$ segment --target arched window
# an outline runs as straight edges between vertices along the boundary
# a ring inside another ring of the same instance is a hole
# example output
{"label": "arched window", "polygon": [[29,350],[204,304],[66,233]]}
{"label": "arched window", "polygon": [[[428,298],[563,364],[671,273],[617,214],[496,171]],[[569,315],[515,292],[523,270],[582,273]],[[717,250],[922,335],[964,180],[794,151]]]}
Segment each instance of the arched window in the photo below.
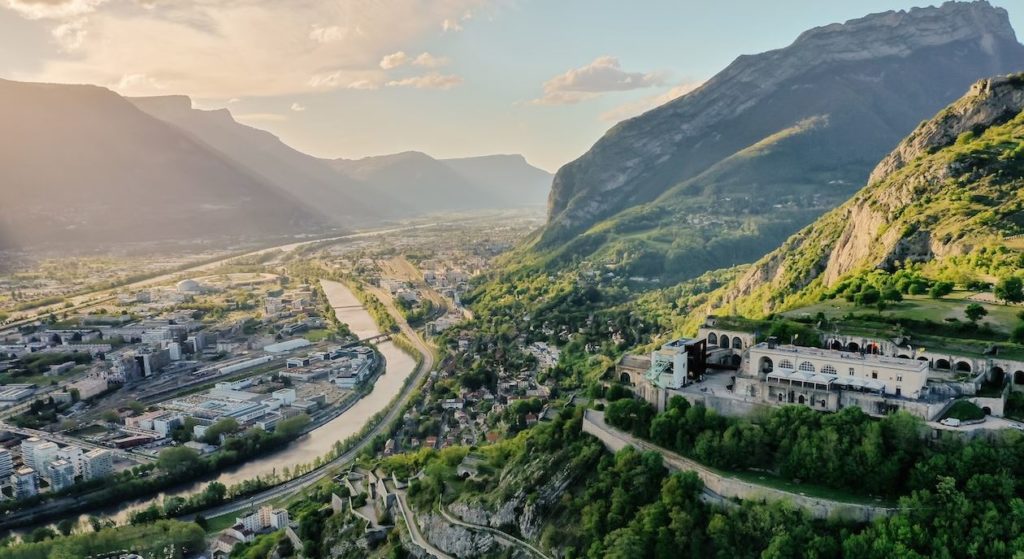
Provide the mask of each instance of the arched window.
{"label": "arched window", "polygon": [[770,358],[766,357],[762,357],[760,361],[760,371],[763,373],[769,373],[773,371],[774,366],[773,362]]}
{"label": "arched window", "polygon": [[965,361],[961,361],[956,363],[956,370],[960,372],[971,372],[972,370],[971,365]]}
{"label": "arched window", "polygon": [[741,349],[743,348],[743,344],[742,340],[738,337],[734,337],[732,343],[732,348],[735,349]]}
{"label": "arched window", "polygon": [[721,349],[722,348],[730,348],[730,344],[731,340],[728,336],[723,334],[719,339]]}
{"label": "arched window", "polygon": [[805,402],[805,397],[802,395],[801,394],[798,398],[798,403],[800,404],[804,404]]}
{"label": "arched window", "polygon": [[813,364],[807,361],[800,363],[799,369],[802,371],[809,372],[815,372],[815,368]]}
{"label": "arched window", "polygon": [[709,346],[713,346],[717,345],[718,341],[718,336],[713,332],[708,334],[707,338],[707,342]]}
{"label": "arched window", "polygon": [[837,375],[837,371],[835,367],[829,364],[825,364],[822,369],[821,372],[826,374]]}
{"label": "arched window", "polygon": [[784,359],[780,361],[779,366],[780,369],[786,369],[791,370],[795,367],[793,367],[793,363],[790,360],[786,359]]}

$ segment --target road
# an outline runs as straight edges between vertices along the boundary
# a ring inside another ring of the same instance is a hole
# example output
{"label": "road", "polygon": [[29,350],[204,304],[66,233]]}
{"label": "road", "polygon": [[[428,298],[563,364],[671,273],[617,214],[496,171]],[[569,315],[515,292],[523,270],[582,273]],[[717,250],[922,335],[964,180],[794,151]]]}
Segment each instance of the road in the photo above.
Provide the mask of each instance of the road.
{"label": "road", "polygon": [[197,513],[210,518],[240,511],[302,490],[329,476],[336,468],[351,463],[373,440],[376,436],[384,432],[387,427],[402,414],[414,391],[434,366],[436,357],[433,351],[416,331],[411,328],[395,307],[389,295],[378,295],[400,327],[402,331],[421,355],[422,359],[413,376],[405,385],[399,395],[397,401],[388,411],[385,417],[366,434],[350,449],[337,458],[315,470],[282,484],[245,498],[180,517],[183,520],[193,520]]}
{"label": "road", "polygon": [[437,510],[447,522],[473,530],[488,532],[496,538],[510,545],[516,545],[526,550],[536,556],[542,559],[550,559],[548,556],[528,542],[500,530],[487,526],[465,522],[449,513],[439,500]]}
{"label": "road", "polygon": [[410,511],[406,499],[404,491],[396,491],[399,507],[413,543],[436,558],[441,559],[454,559],[452,556],[447,554],[430,543],[422,534],[416,521],[415,517]]}

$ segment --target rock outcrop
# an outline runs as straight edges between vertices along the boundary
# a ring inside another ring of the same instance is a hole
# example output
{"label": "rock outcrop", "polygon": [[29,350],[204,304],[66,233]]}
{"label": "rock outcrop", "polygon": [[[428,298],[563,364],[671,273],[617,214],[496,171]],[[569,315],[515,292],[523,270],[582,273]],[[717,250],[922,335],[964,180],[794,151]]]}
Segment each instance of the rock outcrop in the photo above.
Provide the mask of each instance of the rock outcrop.
{"label": "rock outcrop", "polygon": [[931,263],[953,255],[964,255],[987,243],[998,245],[1004,236],[1020,234],[1016,218],[1021,211],[1017,193],[1024,183],[1024,172],[1017,163],[1024,148],[1011,139],[1024,136],[1024,74],[984,79],[972,85],[967,94],[918,127],[877,166],[871,183],[845,204],[789,238],[780,248],[765,256],[737,280],[715,296],[713,307],[738,307],[747,314],[764,314],[813,301],[813,286],[827,289],[855,270],[876,268],[891,269],[905,262]]}
{"label": "rock outcrop", "polygon": [[869,184],[881,181],[914,159],[930,151],[950,145],[964,133],[982,130],[992,125],[1005,122],[1017,115],[1024,106],[1024,90],[1020,87],[1024,76],[1011,75],[982,80],[974,84],[966,95],[934,118],[924,123],[915,130],[875,167],[869,179]]}

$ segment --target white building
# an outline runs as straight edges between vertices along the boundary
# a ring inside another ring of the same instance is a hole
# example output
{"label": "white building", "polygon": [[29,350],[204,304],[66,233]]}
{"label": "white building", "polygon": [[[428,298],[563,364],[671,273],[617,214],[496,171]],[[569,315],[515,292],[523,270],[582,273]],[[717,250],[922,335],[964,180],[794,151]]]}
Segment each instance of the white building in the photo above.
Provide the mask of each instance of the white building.
{"label": "white building", "polygon": [[0,479],[8,479],[14,472],[12,452],[5,448],[0,448]]}
{"label": "white building", "polygon": [[750,348],[749,361],[752,373],[766,375],[769,385],[788,386],[794,383],[813,381],[819,384],[824,384],[833,389],[866,389],[897,397],[920,398],[927,381],[929,367],[928,362],[854,352],[761,343]]}
{"label": "white building", "polygon": [[95,397],[101,394],[108,389],[108,381],[105,375],[93,375],[68,385],[67,387],[68,391],[74,390],[78,391],[80,400],[85,401]]}
{"label": "white building", "polygon": [[113,456],[110,451],[102,449],[95,449],[88,452],[84,455],[83,468],[83,477],[86,481],[96,479],[106,478],[114,474],[113,464]]}
{"label": "white building", "polygon": [[75,473],[73,464],[64,459],[58,459],[47,464],[47,476],[50,483],[51,492],[57,492],[70,487],[75,484]]}
{"label": "white building", "polygon": [[289,518],[287,510],[283,509],[273,509],[268,506],[263,506],[249,515],[236,518],[236,526],[241,526],[243,530],[254,533],[258,533],[264,531],[282,529],[288,526],[289,522]]}
{"label": "white building", "polygon": [[21,443],[22,458],[24,465],[38,472],[46,472],[46,465],[57,458],[57,454],[59,450],[58,446],[54,443],[42,440],[37,437],[30,437]]}
{"label": "white building", "polygon": [[72,464],[75,475],[79,476],[83,475],[84,463],[84,453],[83,449],[77,446],[69,445],[59,450],[57,454],[57,459],[64,460]]}
{"label": "white building", "polygon": [[687,384],[687,379],[696,377],[704,374],[703,366],[705,353],[703,340],[678,339],[667,343],[652,351],[651,358],[651,368],[647,377],[658,387],[676,390]]}
{"label": "white building", "polygon": [[30,467],[26,466],[18,469],[11,477],[11,483],[14,490],[14,495],[15,499],[22,499],[34,496],[38,493],[38,478],[36,472]]}
{"label": "white building", "polygon": [[283,405],[288,406],[292,405],[297,398],[297,394],[295,388],[286,388],[277,390],[272,393],[272,397],[281,401]]}

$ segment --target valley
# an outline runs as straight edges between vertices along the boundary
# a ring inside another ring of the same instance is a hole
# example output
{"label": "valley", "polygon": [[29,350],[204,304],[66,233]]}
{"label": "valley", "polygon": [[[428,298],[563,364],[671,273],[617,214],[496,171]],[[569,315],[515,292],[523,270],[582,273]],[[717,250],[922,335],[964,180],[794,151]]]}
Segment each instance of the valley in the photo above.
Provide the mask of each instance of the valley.
{"label": "valley", "polygon": [[[0,78],[0,118],[11,132],[0,145],[0,341],[0,559],[433,559],[832,558],[1017,558],[1024,554],[1024,109],[1024,48],[1014,32],[1015,8],[980,0],[896,9],[848,19],[850,5],[821,5],[827,21],[778,3],[779,21],[742,32],[722,25],[752,18],[765,7],[596,7],[556,30],[567,45],[583,30],[632,45],[550,77],[527,96],[503,74],[548,68],[529,52],[549,39],[530,1],[512,8],[425,2],[386,17],[389,6],[338,5],[347,25],[321,26],[338,17],[304,4],[286,13],[255,4],[222,20],[230,7],[77,5],[0,5],[0,31],[12,16],[50,30],[62,63],[40,66],[73,77],[104,66],[85,49],[124,19],[149,32],[189,29],[188,45],[243,48],[239,30],[270,29],[242,64],[218,64],[217,75],[159,69],[98,85]],[[658,61],[636,31],[600,31],[600,18],[637,24],[652,9],[675,13],[673,48],[691,33],[705,41],[684,68],[703,68],[701,81],[637,67],[630,51]],[[579,114],[615,123],[553,174],[534,166],[535,154],[567,153],[584,131]],[[239,71],[277,66],[236,93],[221,94]],[[495,44],[515,40],[519,48],[496,57]],[[549,50],[551,60],[580,54]]]}

